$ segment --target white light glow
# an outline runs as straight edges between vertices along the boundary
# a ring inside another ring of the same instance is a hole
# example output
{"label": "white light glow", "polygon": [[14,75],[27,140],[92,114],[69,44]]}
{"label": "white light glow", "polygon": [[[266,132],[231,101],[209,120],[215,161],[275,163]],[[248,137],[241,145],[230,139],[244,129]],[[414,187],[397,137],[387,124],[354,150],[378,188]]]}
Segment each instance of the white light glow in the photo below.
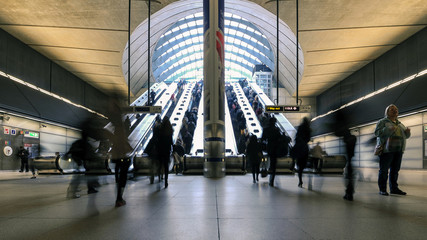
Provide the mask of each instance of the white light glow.
{"label": "white light glow", "polygon": [[1,75],[10,79],[16,82],[34,89],[40,92],[53,97],[60,100],[73,105],[80,108],[84,109],[106,119],[108,118],[105,116],[95,111],[81,105],[73,103],[73,102],[56,94],[50,92],[44,89],[42,89],[30,83],[24,81],[18,78],[5,73],[1,71],[0,70],[0,75]]}

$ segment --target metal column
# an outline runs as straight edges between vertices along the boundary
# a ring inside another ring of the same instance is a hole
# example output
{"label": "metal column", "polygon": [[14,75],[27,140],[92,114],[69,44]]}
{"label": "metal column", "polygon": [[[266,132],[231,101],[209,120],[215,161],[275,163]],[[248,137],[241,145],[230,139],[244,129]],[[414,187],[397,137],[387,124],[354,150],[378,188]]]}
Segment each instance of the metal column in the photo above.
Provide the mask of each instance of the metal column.
{"label": "metal column", "polygon": [[203,172],[205,177],[225,177],[225,123],[224,100],[224,41],[224,0],[203,0],[204,22],[204,153],[205,159]]}

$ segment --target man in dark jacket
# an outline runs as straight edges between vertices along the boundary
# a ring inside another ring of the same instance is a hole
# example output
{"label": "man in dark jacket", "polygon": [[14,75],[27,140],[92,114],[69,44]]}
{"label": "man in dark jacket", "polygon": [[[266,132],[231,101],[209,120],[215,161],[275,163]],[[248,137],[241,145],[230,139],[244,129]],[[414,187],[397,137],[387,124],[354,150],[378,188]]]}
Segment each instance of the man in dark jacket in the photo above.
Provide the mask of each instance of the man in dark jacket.
{"label": "man in dark jacket", "polygon": [[269,184],[270,186],[274,186],[274,181],[276,172],[277,158],[277,148],[279,144],[279,139],[281,135],[280,130],[276,125],[276,118],[272,116],[269,120],[269,122],[268,126],[263,129],[262,140],[263,141],[267,141],[267,151],[270,161],[270,175]]}
{"label": "man in dark jacket", "polygon": [[18,152],[18,156],[19,156],[21,160],[21,164],[20,171],[18,172],[23,172],[25,166],[25,171],[28,172],[29,172],[28,158],[29,154],[28,150],[27,150],[22,146],[20,146],[20,150]]}

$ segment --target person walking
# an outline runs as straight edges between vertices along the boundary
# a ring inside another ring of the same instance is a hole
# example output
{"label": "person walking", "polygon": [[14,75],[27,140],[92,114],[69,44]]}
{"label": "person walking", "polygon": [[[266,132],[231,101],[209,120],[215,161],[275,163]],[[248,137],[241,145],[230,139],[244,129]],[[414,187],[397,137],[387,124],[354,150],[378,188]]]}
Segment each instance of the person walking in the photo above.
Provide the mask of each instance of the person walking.
{"label": "person walking", "polygon": [[[385,196],[389,195],[387,191],[387,178],[389,178],[389,186],[391,194],[406,195],[407,193],[398,188],[398,175],[401,165],[402,158],[406,145],[406,139],[410,137],[411,133],[409,128],[405,127],[398,119],[399,110],[394,104],[390,104],[385,110],[385,117],[379,120],[375,129],[375,135],[377,138],[377,148],[383,148],[382,152],[379,156],[379,174],[378,178],[379,194]],[[388,173],[390,168],[390,174]]]}
{"label": "person walking", "polygon": [[308,142],[310,141],[311,137],[311,135],[310,122],[308,118],[304,117],[301,124],[298,127],[297,132],[295,138],[295,144],[292,151],[291,152],[291,157],[296,160],[296,162],[298,166],[298,178],[299,180],[298,187],[302,188],[303,183],[302,179],[302,175],[303,171],[307,164],[309,152]]}
{"label": "person walking", "polygon": [[269,157],[270,163],[270,174],[269,185],[273,187],[274,185],[274,181],[276,172],[277,160],[277,150],[279,143],[279,139],[281,135],[280,129],[276,126],[276,118],[272,116],[269,120],[269,123],[267,127],[263,129],[262,140],[263,142],[267,141],[267,152]]}
{"label": "person walking", "polygon": [[158,156],[160,163],[164,170],[165,178],[164,176],[165,182],[165,188],[169,187],[168,186],[169,163],[171,152],[171,150],[173,146],[173,130],[169,117],[165,116],[163,119],[159,129],[158,140],[158,147],[157,145]]}
{"label": "person walking", "polygon": [[246,148],[246,156],[251,164],[253,180],[253,183],[259,182],[260,165],[263,154],[262,153],[262,149],[261,145],[258,141],[258,139],[256,135],[250,135],[248,144]]}
{"label": "person walking", "polygon": [[122,113],[119,101],[118,96],[114,97],[111,97],[109,102],[108,109],[108,118],[114,126],[114,132],[110,137],[112,138],[111,141],[112,144],[111,155],[112,162],[116,162],[116,167],[115,169],[119,171],[118,175],[117,186],[117,194],[115,206],[118,207],[123,206],[127,203],[123,198],[124,191],[127,181],[127,177],[128,171],[131,161],[130,154],[133,150],[128,141],[125,128],[124,123],[122,119],[123,113]]}

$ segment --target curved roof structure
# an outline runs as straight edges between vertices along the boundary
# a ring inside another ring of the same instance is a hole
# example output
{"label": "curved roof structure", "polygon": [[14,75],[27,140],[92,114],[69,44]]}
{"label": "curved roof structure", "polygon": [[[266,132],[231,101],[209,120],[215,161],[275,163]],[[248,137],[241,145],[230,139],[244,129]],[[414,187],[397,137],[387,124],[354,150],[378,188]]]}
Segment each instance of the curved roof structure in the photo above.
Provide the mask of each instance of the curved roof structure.
{"label": "curved roof structure", "polygon": [[[131,91],[135,94],[146,85],[150,75],[150,82],[161,81],[170,81],[180,77],[199,78],[203,75],[203,34],[202,30],[203,18],[202,14],[203,6],[201,1],[183,0],[171,4],[152,15],[150,33],[150,48],[148,48],[148,20],[140,24],[131,35],[131,56],[130,60],[131,84]],[[226,64],[226,79],[239,78],[243,77],[250,78],[255,64],[264,64],[274,71],[276,67],[276,47],[277,43],[276,16],[256,4],[247,1],[237,0],[225,0]],[[279,35],[279,81],[291,94],[295,91],[296,85],[296,37],[284,22],[280,20]],[[123,55],[123,73],[127,80],[127,74],[128,53],[127,45]],[[301,78],[303,70],[303,56],[301,48],[299,48],[299,73]],[[148,49],[150,49],[150,56],[152,60],[151,68],[148,75]]]}
{"label": "curved roof structure", "polygon": [[[113,91],[128,95],[127,70],[123,72],[123,57],[128,40],[129,16],[129,1],[131,5],[131,32],[146,32],[146,24],[141,25],[148,17],[147,1],[135,0],[98,0],[94,1],[80,0],[67,1],[47,0],[18,1],[0,0],[0,28],[88,83],[106,93]],[[315,97],[336,84],[427,26],[427,6],[424,0],[403,1],[399,0],[360,0],[308,1],[299,1],[299,39],[304,55],[304,72],[298,88],[299,97]],[[250,21],[263,33],[270,44],[274,55],[276,51],[276,0],[235,0],[226,2],[227,12]],[[201,0],[192,1],[186,0],[151,0],[151,54],[157,45],[157,39],[179,20],[201,12],[202,6]],[[145,84],[138,82],[148,78],[141,70],[147,68],[146,55],[140,53],[140,57],[132,57],[132,91],[136,92],[138,88]],[[296,34],[296,1],[279,1],[279,16]],[[290,70],[295,69],[294,60],[287,62],[284,57],[287,45],[285,37],[281,37],[279,61],[279,69],[285,70],[288,65]],[[133,37],[131,46],[141,46],[140,52],[146,51],[147,46],[141,45],[147,40],[147,36],[141,35],[138,39]],[[280,76],[282,84],[291,78],[289,85],[296,83],[292,80],[296,71],[281,71]],[[281,36],[285,36],[284,32],[291,31],[281,22],[280,28]],[[294,52],[295,43],[289,42],[290,52]],[[133,75],[134,69],[141,69]]]}
{"label": "curved roof structure", "polygon": [[[186,78],[199,79],[203,77],[203,12],[190,15],[178,21],[164,34],[159,39],[153,53],[152,59],[153,67],[153,76],[156,81],[170,81],[181,77]],[[274,55],[271,47],[265,36],[250,22],[238,16],[225,12],[225,66],[226,70],[225,75],[225,79],[251,78],[253,68],[255,64],[266,64],[270,69],[274,70],[275,66]]]}

